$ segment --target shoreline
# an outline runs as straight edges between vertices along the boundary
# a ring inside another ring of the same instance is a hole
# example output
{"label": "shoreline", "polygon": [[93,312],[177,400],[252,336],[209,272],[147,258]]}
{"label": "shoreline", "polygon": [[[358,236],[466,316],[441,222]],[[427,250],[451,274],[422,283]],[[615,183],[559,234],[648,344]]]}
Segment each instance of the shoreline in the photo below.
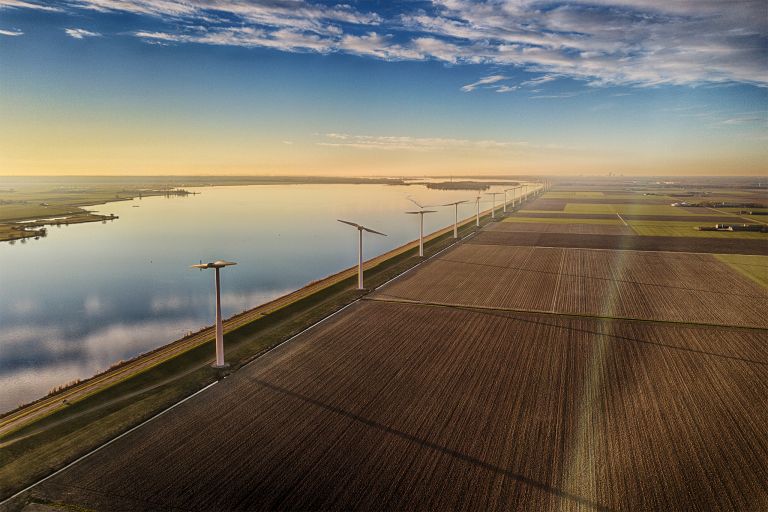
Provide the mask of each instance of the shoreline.
{"label": "shoreline", "polygon": [[[140,372],[144,366],[151,360],[153,364],[160,364],[211,341],[214,335],[214,326],[210,325],[159,347],[116,364],[98,373],[69,385],[64,384],[54,392],[22,405],[14,409],[0,413],[0,437],[5,436],[43,417],[54,413],[73,402],[64,403],[69,397],[76,394],[76,398],[84,398],[92,393],[98,392],[100,388],[88,389],[106,379],[134,370],[132,374],[124,375],[125,380]],[[357,275],[357,266],[355,265],[307,284],[293,291],[230,317],[224,320],[224,334],[228,333],[301,300],[309,297]],[[368,260],[363,263],[364,270],[370,270],[418,247],[418,238]],[[36,409],[51,401],[60,402],[58,407],[46,409],[46,415],[38,415],[12,428],[7,428],[8,424],[17,420],[8,418],[18,414],[20,418],[28,415],[24,411],[31,408],[30,415]],[[425,244],[451,232],[453,228],[452,224],[424,236]],[[475,216],[471,215],[457,224],[462,229],[475,222]],[[490,215],[491,209],[481,211],[481,218]],[[501,204],[495,208],[501,210]]]}
{"label": "shoreline", "polygon": [[[72,177],[68,180],[41,181],[36,185],[70,185],[49,190],[18,190],[11,188],[0,190],[0,242],[12,242],[46,236],[45,226],[114,220],[117,216],[101,215],[88,211],[87,207],[146,197],[194,195],[200,193],[186,189],[238,186],[311,185],[383,185],[400,186],[427,185],[423,182],[398,178],[373,178],[299,177],[227,177],[215,179],[211,177],[183,177],[159,180],[145,179],[128,180],[117,178],[100,178]],[[483,181],[476,181],[473,186],[461,189],[477,193],[476,185]],[[71,185],[83,182],[84,187],[76,188]],[[34,226],[38,230],[24,230]],[[46,222],[54,217],[57,222]]]}
{"label": "shoreline", "polygon": [[[0,485],[5,491],[0,500],[65,466],[85,453],[132,428],[187,396],[214,382],[225,378],[301,332],[351,304],[380,286],[420,265],[425,259],[417,256],[419,240],[414,240],[364,262],[368,289],[361,291],[354,289],[356,266],[345,269],[228,319],[225,324],[225,344],[230,369],[221,371],[212,368],[213,326],[144,354],[54,394],[0,415]],[[477,232],[473,215],[459,222],[459,240],[452,239],[453,223],[425,236],[425,257],[429,258],[452,246],[468,235]],[[481,227],[491,222],[491,208],[481,212]],[[496,209],[500,217],[501,204]]]}

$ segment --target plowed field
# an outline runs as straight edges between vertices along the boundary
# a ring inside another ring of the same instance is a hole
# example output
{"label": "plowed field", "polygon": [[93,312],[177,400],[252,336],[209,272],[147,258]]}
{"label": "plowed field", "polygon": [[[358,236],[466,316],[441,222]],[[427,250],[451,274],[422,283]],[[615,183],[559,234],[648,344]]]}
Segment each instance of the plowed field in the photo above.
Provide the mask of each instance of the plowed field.
{"label": "plowed field", "polygon": [[557,510],[764,510],[768,504],[768,432],[768,354],[762,333],[748,330],[691,327],[466,310],[365,301],[292,343],[284,345],[214,387],[43,484],[36,492],[52,499],[100,510]]}
{"label": "plowed field", "polygon": [[591,235],[564,233],[520,232],[506,232],[485,230],[468,242],[486,245],[533,246],[550,247],[571,247],[601,249],[622,249],[640,251],[659,251],[737,254],[768,255],[768,241],[761,239],[736,239],[685,237],[642,236],[600,235]]}
{"label": "plowed field", "polygon": [[429,262],[418,272],[407,275],[373,295],[386,300],[407,300],[433,303],[598,316],[761,327],[768,328],[768,294],[764,288],[713,256],[702,254],[682,254],[647,252],[492,246],[468,244],[458,247]]}

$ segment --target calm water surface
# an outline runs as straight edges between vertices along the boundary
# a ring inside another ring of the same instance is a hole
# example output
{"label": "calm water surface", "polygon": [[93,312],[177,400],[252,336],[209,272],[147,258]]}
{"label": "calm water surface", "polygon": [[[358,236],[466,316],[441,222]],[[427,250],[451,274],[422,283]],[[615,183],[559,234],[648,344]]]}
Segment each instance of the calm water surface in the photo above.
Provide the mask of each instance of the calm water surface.
{"label": "calm water surface", "polygon": [[[188,269],[189,264],[227,258],[239,264],[222,272],[222,313],[227,317],[303,286],[309,282],[356,264],[356,231],[335,221],[339,218],[355,221],[387,233],[389,237],[367,236],[363,242],[366,260],[418,237],[418,217],[402,213],[415,207],[405,198],[411,194],[422,203],[435,204],[474,197],[471,191],[431,191],[422,186],[346,185],[261,185],[257,186],[200,188],[200,195],[167,198],[153,197],[102,205],[92,208],[100,213],[115,213],[120,219],[105,224],[95,223],[49,228],[49,237],[23,244],[0,244],[0,412],[45,395],[51,388],[77,378],[86,378],[120,360],[131,358],[212,323],[213,299],[212,273]],[[425,233],[453,223],[453,208],[437,208],[440,212],[425,216]],[[470,217],[474,211],[474,205],[461,205],[460,217]],[[490,197],[485,197],[481,207],[490,208]]]}

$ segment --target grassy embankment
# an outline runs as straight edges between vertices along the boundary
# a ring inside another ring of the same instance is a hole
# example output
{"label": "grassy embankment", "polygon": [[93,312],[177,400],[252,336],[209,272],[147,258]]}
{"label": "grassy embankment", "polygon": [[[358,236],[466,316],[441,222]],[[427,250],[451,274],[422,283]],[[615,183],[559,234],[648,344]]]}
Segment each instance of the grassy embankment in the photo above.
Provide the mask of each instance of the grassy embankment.
{"label": "grassy embankment", "polygon": [[[209,341],[65,407],[51,414],[0,437],[0,498],[8,496],[75,459],[221,377],[210,365],[213,353],[213,341]],[[356,279],[353,275],[225,334],[226,358],[233,372],[269,349],[360,297],[363,293],[355,289]],[[414,247],[366,271],[366,285],[373,288],[421,262]],[[427,257],[453,244],[451,229],[424,244]],[[460,228],[460,237],[474,231],[474,219],[468,219]],[[481,220],[487,223],[489,216],[486,211]]]}

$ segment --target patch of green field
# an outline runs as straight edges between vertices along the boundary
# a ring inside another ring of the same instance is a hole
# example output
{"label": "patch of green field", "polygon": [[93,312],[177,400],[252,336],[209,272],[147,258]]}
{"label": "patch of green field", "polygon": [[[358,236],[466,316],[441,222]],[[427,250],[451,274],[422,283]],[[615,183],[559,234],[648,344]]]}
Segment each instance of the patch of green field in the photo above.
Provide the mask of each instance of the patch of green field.
{"label": "patch of green field", "polygon": [[32,219],[58,216],[84,212],[80,208],[69,206],[55,206],[57,205],[42,206],[38,204],[26,203],[17,204],[0,204],[0,222],[6,221]]}
{"label": "patch of green field", "polygon": [[750,232],[701,231],[694,229],[693,222],[686,226],[666,226],[662,225],[656,226],[642,226],[631,225],[632,229],[639,235],[644,236],[659,236],[682,237],[713,238],[761,239],[768,241],[768,235],[762,233]]}
{"label": "patch of green field", "polygon": [[519,211],[528,213],[545,214],[562,214],[563,212],[564,211],[554,210],[546,210],[526,209],[522,209]]}
{"label": "patch of green field", "polygon": [[585,203],[581,204],[575,203],[568,203],[563,211],[567,213],[594,214],[614,214],[618,213],[624,215],[675,215],[684,216],[695,215],[682,208],[674,207],[667,205],[661,205],[655,204],[651,205],[645,204],[597,204]]}
{"label": "patch of green field", "polygon": [[510,216],[503,219],[502,222],[542,223],[553,224],[590,224],[613,225],[624,225],[617,217],[614,219],[597,219],[563,218],[553,218],[555,217],[540,218],[524,217]]}
{"label": "patch of green field", "polygon": [[586,198],[601,198],[605,197],[605,193],[601,192],[593,191],[592,192],[586,191],[575,191],[571,192],[549,192],[545,193],[543,197],[549,199],[563,199]]}
{"label": "patch of green field", "polygon": [[725,207],[727,208],[718,208],[719,210],[728,212],[730,213],[739,214],[739,212],[743,210],[747,210],[755,212],[764,212],[768,213],[768,208],[731,208]]}
{"label": "patch of green field", "polygon": [[756,255],[734,255],[714,255],[717,259],[727,264],[743,275],[751,279],[766,288],[768,288],[768,257]]}
{"label": "patch of green field", "polygon": [[[692,215],[688,217],[682,217],[678,220],[671,221],[665,220],[627,220],[629,225],[641,227],[678,227],[688,229],[692,229],[698,226],[714,226],[714,223],[710,222],[704,222]],[[734,223],[738,222],[738,219],[734,219]]]}

